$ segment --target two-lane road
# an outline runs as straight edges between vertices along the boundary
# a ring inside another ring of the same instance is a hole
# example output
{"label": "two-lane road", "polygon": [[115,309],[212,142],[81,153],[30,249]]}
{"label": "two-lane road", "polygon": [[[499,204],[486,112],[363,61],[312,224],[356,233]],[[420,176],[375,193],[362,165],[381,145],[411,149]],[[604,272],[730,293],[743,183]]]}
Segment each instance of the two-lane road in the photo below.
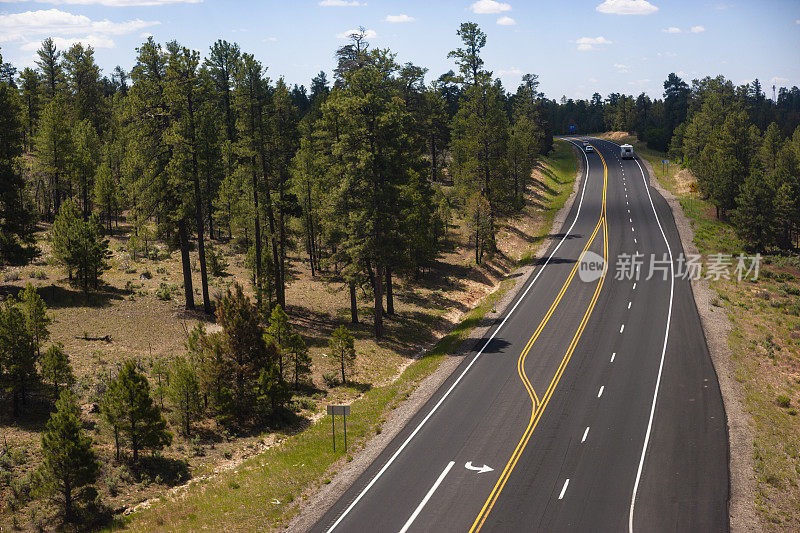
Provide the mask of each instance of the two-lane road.
{"label": "two-lane road", "polygon": [[[617,144],[589,138],[595,152],[582,153],[587,169],[562,233],[476,353],[471,354],[315,526],[312,531],[642,531],[728,531],[727,433],[721,397],[688,281],[674,277],[682,247],[668,205],[649,185],[649,176],[637,160],[620,160]],[[640,275],[616,267],[638,252],[646,257]],[[606,272],[586,268],[605,260]]]}

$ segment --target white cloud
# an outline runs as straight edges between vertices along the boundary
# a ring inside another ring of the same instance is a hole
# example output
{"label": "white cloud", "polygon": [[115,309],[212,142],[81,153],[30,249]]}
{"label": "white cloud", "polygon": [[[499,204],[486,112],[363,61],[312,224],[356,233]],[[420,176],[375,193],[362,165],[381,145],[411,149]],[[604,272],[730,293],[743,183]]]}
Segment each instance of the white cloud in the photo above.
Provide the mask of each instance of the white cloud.
{"label": "white cloud", "polygon": [[277,42],[278,39],[275,37],[269,37],[262,39],[262,42]]}
{"label": "white cloud", "polygon": [[517,67],[511,67],[508,69],[502,69],[498,71],[498,75],[502,76],[505,75],[511,75],[520,76],[523,74],[522,70]]}
{"label": "white cloud", "polygon": [[511,6],[507,3],[499,2],[495,0],[478,0],[471,5],[472,12],[478,14],[495,14],[503,12],[511,11]]}
{"label": "white cloud", "polygon": [[141,38],[148,39],[154,36],[152,33],[146,32],[142,32],[140,35]]}
{"label": "white cloud", "polygon": [[[94,48],[115,48],[114,40],[106,35],[89,35],[80,38],[76,37],[65,38],[59,37],[53,37],[53,40],[58,49],[64,50],[76,43],[81,43],[86,46],[91,46]],[[21,45],[20,49],[27,51],[35,51],[40,48],[41,43],[37,41],[31,41]]]}
{"label": "white cloud", "polygon": [[100,5],[114,7],[147,6],[155,6],[182,3],[200,3],[204,0],[0,0],[3,3],[15,3],[30,2],[45,3],[55,5]]}
{"label": "white cloud", "polygon": [[661,30],[662,32],[670,34],[675,34],[688,33],[697,34],[706,31],[704,27],[705,26],[697,25],[692,27],[688,30],[684,31],[677,27],[669,27]]}
{"label": "white cloud", "polygon": [[583,37],[575,41],[574,42],[578,45],[577,48],[580,51],[589,51],[594,49],[595,45],[609,45],[614,43],[602,36],[592,38],[590,37]]}
{"label": "white cloud", "polygon": [[800,19],[798,19],[794,22],[796,22],[796,24],[800,24]]}
{"label": "white cloud", "polygon": [[790,80],[787,78],[781,77],[777,77],[777,76],[770,79],[769,82],[773,84],[779,84],[788,83]]}
{"label": "white cloud", "polygon": [[606,0],[596,7],[596,10],[602,13],[622,15],[648,15],[658,11],[659,8],[645,0]]}
{"label": "white cloud", "polygon": [[630,68],[628,65],[620,64],[621,63],[616,63],[612,66],[614,66],[615,70],[616,68],[618,73],[628,73]]}
{"label": "white cloud", "polygon": [[587,81],[591,83],[596,83],[598,80],[596,78],[592,77],[590,77]]}
{"label": "white cloud", "polygon": [[366,4],[362,4],[357,0],[322,0],[317,4],[324,7],[351,7],[364,5]]}
{"label": "white cloud", "polygon": [[497,24],[500,25],[507,26],[516,25],[516,21],[512,18],[507,16],[504,16],[497,19]]}
{"label": "white cloud", "polygon": [[401,14],[399,15],[387,15],[384,21],[391,23],[403,23],[412,22],[416,20],[415,18],[405,14]]}
{"label": "white cloud", "polygon": [[[342,39],[347,39],[354,34],[358,34],[361,30],[352,29],[335,35],[336,37]],[[371,29],[366,29],[368,30],[364,30],[364,38],[377,38],[377,32]]]}
{"label": "white cloud", "polygon": [[121,22],[113,22],[107,19],[95,21],[84,15],[77,15],[56,9],[50,9],[0,15],[0,42],[9,41],[26,41],[46,36],[71,35],[89,34],[94,36],[107,35],[120,35],[135,32],[161,23],[156,21],[145,21],[138,19]]}

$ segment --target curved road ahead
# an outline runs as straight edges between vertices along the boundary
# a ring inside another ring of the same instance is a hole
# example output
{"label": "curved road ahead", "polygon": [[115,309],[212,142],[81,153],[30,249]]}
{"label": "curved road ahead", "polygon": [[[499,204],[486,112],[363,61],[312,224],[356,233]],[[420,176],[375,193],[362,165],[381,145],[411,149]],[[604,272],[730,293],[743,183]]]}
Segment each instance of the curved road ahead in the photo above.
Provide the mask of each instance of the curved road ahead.
{"label": "curved road ahead", "polygon": [[[593,152],[583,153],[587,170],[563,230],[518,295],[488,334],[479,351],[468,355],[453,374],[313,528],[314,532],[483,531],[728,531],[728,451],[724,407],[688,280],[675,277],[682,248],[668,204],[649,184],[649,175],[638,160],[621,160],[617,144],[592,138]],[[636,253],[645,255],[639,278],[618,275],[618,262]]]}

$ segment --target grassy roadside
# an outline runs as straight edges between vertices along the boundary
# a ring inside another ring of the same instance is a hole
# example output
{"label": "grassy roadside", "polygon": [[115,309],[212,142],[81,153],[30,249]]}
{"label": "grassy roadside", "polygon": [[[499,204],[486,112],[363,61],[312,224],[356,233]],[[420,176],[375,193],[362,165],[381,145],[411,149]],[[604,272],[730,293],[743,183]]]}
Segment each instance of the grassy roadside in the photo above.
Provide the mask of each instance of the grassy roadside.
{"label": "grassy roadside", "polygon": [[[550,194],[548,201],[541,204],[541,215],[542,223],[541,228],[550,228],[557,212],[562,209],[573,191],[571,186],[574,181],[574,176],[578,169],[578,163],[573,149],[568,142],[559,141],[554,143],[554,151],[548,156],[543,158],[541,168],[541,178],[539,182],[539,187]],[[537,246],[535,246],[524,252],[518,262],[519,265],[529,264],[535,260]],[[540,232],[534,240],[538,246],[547,234]]]}
{"label": "grassy roadside", "polygon": [[[752,418],[754,478],[757,482],[754,504],[766,531],[800,531],[800,417],[798,413],[800,401],[800,272],[800,257],[766,255],[763,260],[759,279],[755,282],[730,280],[711,281],[711,288],[719,295],[709,304],[725,310],[733,326],[728,341],[737,379],[742,385],[744,395],[740,400],[744,409]],[[633,143],[638,153],[650,161],[661,184],[676,195],[695,232],[695,243],[702,254],[749,254],[728,222],[717,220],[713,206],[701,198],[693,186],[693,177],[675,165],[665,174],[660,163],[664,156],[644,147],[633,138],[623,139]]]}
{"label": "grassy roadside", "polygon": [[[408,366],[397,379],[385,385],[372,388],[352,403],[352,415],[348,417],[348,435],[349,453],[345,456],[339,432],[337,450],[333,452],[328,418],[324,417],[300,433],[284,437],[278,444],[238,465],[235,469],[202,479],[127,517],[114,527],[140,531],[164,530],[187,531],[199,529],[220,530],[248,530],[277,529],[286,525],[300,510],[302,502],[296,501],[311,492],[306,490],[328,482],[336,473],[336,468],[364,446],[368,439],[381,431],[381,425],[395,408],[406,399],[422,380],[436,370],[445,357],[452,353],[514,284],[514,279],[506,278],[495,291],[489,294],[428,352]],[[543,161],[534,187],[539,189],[538,202],[543,208],[531,233],[531,242],[541,243],[549,231],[556,212],[563,207],[573,188],[577,165],[575,153],[566,143],[557,142],[554,152]],[[532,252],[528,251],[518,263],[531,260]]]}

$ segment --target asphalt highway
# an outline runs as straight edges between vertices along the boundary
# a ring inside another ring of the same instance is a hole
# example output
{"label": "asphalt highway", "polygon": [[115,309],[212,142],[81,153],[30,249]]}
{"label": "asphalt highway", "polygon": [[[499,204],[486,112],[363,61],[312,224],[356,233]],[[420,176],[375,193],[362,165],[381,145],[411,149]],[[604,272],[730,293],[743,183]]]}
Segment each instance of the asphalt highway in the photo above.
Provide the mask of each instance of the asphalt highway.
{"label": "asphalt highway", "polygon": [[[678,277],[682,248],[669,206],[649,184],[650,178],[638,159],[621,160],[618,144],[587,137],[595,151],[584,152],[581,138],[573,138],[587,169],[564,227],[520,292],[480,343],[370,466],[312,528],[314,532],[495,531],[727,531],[729,490],[727,433],[723,403],[688,280]],[[636,253],[644,255],[638,273],[626,267]]]}

